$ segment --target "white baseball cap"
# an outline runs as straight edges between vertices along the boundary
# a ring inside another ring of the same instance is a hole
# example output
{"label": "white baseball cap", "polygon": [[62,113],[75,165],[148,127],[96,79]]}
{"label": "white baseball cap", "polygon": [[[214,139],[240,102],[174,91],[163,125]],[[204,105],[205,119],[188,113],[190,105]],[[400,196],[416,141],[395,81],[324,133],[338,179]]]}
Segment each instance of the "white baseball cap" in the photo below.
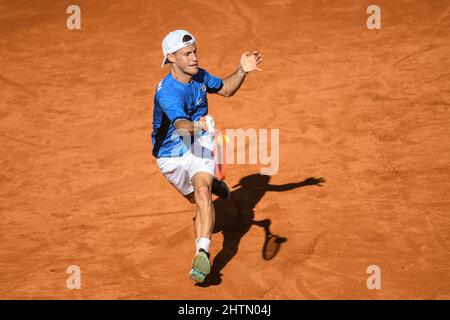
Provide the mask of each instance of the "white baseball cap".
{"label": "white baseball cap", "polygon": [[[167,54],[176,52],[180,49],[186,47],[195,43],[195,38],[192,34],[185,30],[175,30],[166,35],[162,42],[163,60],[161,68],[167,63]],[[188,41],[183,42],[183,37],[187,35],[193,38]]]}

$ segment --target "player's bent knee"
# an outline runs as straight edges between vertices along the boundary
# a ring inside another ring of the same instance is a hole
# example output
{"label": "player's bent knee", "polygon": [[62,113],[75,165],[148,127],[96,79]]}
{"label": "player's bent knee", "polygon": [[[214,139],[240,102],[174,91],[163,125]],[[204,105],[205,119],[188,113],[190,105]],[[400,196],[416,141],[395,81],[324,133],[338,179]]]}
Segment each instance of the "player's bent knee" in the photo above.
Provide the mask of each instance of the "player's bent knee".
{"label": "player's bent knee", "polygon": [[207,200],[211,200],[211,195],[210,188],[206,185],[198,187],[195,192],[196,192],[196,198],[206,201]]}

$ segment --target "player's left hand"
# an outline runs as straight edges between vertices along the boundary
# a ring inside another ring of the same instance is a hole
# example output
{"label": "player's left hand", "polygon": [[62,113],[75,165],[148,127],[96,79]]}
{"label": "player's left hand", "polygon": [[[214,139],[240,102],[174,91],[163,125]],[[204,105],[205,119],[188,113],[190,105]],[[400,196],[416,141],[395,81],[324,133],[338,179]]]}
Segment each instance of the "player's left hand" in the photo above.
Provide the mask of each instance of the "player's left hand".
{"label": "player's left hand", "polygon": [[247,51],[242,54],[240,62],[240,66],[244,72],[251,72],[255,70],[262,71],[258,66],[262,61],[262,57],[260,53],[257,51],[253,51],[252,55],[251,53]]}

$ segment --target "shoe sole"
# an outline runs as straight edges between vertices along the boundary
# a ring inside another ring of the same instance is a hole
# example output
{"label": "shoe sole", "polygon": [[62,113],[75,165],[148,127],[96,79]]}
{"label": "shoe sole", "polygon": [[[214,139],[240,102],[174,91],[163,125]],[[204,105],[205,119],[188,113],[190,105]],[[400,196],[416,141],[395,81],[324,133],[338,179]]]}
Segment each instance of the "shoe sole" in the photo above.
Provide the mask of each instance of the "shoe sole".
{"label": "shoe sole", "polygon": [[193,260],[193,264],[192,269],[189,275],[190,279],[198,283],[203,282],[205,279],[206,275],[210,273],[211,266],[208,257],[205,253],[201,252],[198,252],[194,258]]}
{"label": "shoe sole", "polygon": [[231,192],[229,188],[225,182],[217,180],[218,179],[214,178],[213,184],[218,184],[220,185],[216,187],[222,189],[224,188],[226,193],[226,195],[224,198],[223,196],[218,194],[217,192],[213,192],[213,194],[217,195],[218,197],[222,199],[227,200],[230,198],[231,194]]}
{"label": "shoe sole", "polygon": [[227,195],[226,198],[223,199],[226,200],[230,199],[231,195],[231,191],[230,191],[228,186],[225,184],[225,187],[227,191]]}

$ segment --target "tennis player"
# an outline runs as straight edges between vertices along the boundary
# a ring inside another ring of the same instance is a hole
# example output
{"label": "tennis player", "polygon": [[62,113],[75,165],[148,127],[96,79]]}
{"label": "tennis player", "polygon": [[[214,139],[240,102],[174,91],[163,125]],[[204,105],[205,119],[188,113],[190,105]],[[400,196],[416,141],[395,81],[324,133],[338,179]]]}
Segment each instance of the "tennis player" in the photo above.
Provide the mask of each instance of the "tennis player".
{"label": "tennis player", "polygon": [[196,204],[196,214],[194,223],[196,239],[196,251],[189,277],[196,282],[203,282],[206,276],[210,271],[210,245],[215,219],[215,213],[212,201],[212,192],[225,200],[229,197],[230,192],[225,182],[214,178],[215,166],[213,152],[213,143],[204,118],[208,113],[207,93],[213,93],[226,97],[232,97],[240,87],[249,72],[256,70],[261,71],[258,67],[262,60],[260,53],[256,50],[252,53],[244,52],[241,57],[238,69],[223,80],[198,67],[197,49],[195,37],[186,30],[176,30],[168,34],[162,41],[163,60],[161,68],[166,64],[170,64],[170,73],[158,84],[154,98],[152,143],[153,147],[152,153],[157,159],[157,163],[161,172],[172,185],[189,201]]}

